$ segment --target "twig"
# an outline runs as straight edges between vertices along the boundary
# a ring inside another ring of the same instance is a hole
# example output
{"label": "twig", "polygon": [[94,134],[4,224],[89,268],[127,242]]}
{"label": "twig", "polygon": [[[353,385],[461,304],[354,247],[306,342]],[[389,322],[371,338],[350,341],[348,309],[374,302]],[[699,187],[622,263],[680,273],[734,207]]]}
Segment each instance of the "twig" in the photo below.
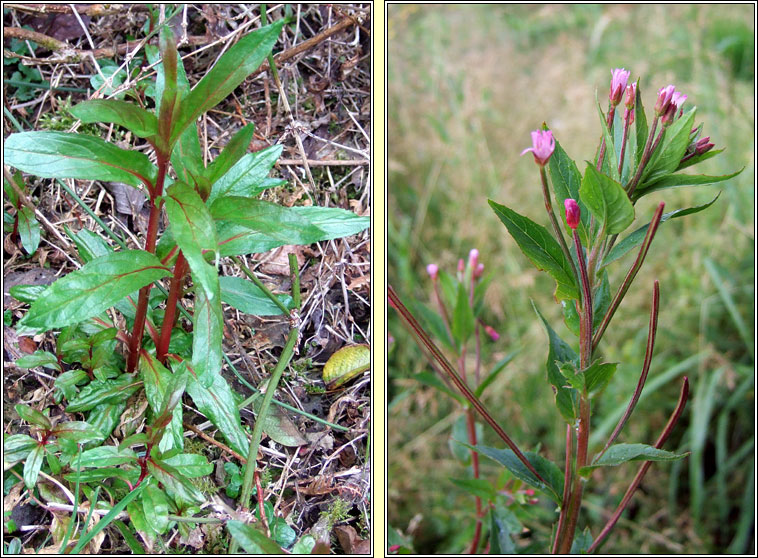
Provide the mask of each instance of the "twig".
{"label": "twig", "polygon": [[247,459],[221,442],[216,440],[198,428],[184,421],[183,426],[208,442],[218,447],[224,451],[232,455],[242,463],[247,464]]}

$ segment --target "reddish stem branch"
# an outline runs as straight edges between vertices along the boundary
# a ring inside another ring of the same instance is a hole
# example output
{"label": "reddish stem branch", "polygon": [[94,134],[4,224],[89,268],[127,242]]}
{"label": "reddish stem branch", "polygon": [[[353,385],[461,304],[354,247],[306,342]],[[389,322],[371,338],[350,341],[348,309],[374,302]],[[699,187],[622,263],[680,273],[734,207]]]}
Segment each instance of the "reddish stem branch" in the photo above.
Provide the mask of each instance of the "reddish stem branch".
{"label": "reddish stem branch", "polygon": [[[482,526],[482,504],[480,496],[475,496],[477,522],[476,522],[475,533],[471,543],[469,554],[475,553],[480,541]],[[466,413],[468,438],[470,445],[475,447],[477,443],[477,438],[475,424],[475,418],[472,411],[469,409]],[[471,449],[473,475],[474,479],[480,479],[479,468],[479,453]]]}
{"label": "reddish stem branch", "polygon": [[603,455],[618,436],[623,427],[631,415],[639,399],[647,377],[651,363],[657,329],[660,293],[659,290],[659,282],[656,280],[654,284],[652,305],[649,326],[649,330],[645,357],[641,374],[636,389],[626,411],[615,428],[603,449],[594,459],[595,462]]}
{"label": "reddish stem branch", "polygon": [[177,305],[181,291],[181,285],[187,270],[187,263],[182,252],[179,252],[174,269],[174,275],[172,279],[162,326],[160,340],[157,346],[157,357],[158,361],[163,362],[168,351],[173,326],[175,322]]}
{"label": "reddish stem branch", "polygon": [[564,477],[564,486],[561,507],[554,543],[550,553],[556,554],[561,541],[564,535],[565,522],[570,500],[570,487],[572,475],[573,439],[574,435],[571,425],[567,425],[566,436],[566,447]]}
{"label": "reddish stem branch", "polygon": [[490,425],[516,456],[538,480],[548,486],[549,484],[536,470],[513,441],[495,420],[489,412],[469,388],[434,343],[429,336],[401,301],[392,286],[388,286],[388,294],[389,304],[397,310],[401,317],[409,327],[416,337],[418,341],[426,347],[465,398],[470,402],[484,420]]}
{"label": "reddish stem branch", "polygon": [[[607,523],[586,552],[591,555],[601,544],[615,525],[626,507],[629,503],[633,494],[639,486],[644,476],[653,462],[647,460],[640,468],[617,508]],[[684,377],[679,399],[677,406],[668,421],[663,431],[654,445],[655,448],[660,449],[668,438],[679,419],[685,407],[689,392],[688,378]]]}

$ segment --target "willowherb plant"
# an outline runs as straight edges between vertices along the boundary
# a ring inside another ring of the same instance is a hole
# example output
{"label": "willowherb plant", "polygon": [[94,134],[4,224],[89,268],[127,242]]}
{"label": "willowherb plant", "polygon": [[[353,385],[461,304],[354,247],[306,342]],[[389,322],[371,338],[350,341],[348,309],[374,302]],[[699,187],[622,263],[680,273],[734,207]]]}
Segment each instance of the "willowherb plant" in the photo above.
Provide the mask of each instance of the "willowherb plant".
{"label": "willowherb plant", "polygon": [[[286,207],[256,199],[265,190],[284,182],[267,177],[283,148],[278,146],[247,154],[255,126],[250,124],[238,131],[212,163],[204,165],[196,120],[224,99],[267,58],[275,73],[271,53],[285,21],[264,26],[241,37],[191,90],[170,27],[162,25],[158,47],[146,46],[150,63],[156,63],[155,111],[122,100],[98,99],[77,104],[70,112],[81,121],[110,123],[124,128],[147,143],[154,159],[138,150],[127,150],[94,136],[59,132],[24,132],[10,135],[5,141],[4,163],[15,169],[44,178],[116,181],[146,191],[151,212],[143,248],[115,250],[92,231],[68,232],[84,265],[48,286],[16,286],[10,292],[31,308],[15,326],[21,335],[58,330],[55,353],[41,350],[16,362],[19,367],[45,366],[57,372],[54,384],[57,402],[66,401],[66,412],[84,414],[84,421],[60,422],[26,405],[15,406],[20,417],[32,426],[32,435],[14,434],[4,439],[4,457],[7,467],[22,461],[25,487],[33,491],[43,468],[75,488],[74,517],[82,488],[93,510],[100,495],[116,502],[94,530],[82,534],[73,552],[78,552],[124,509],[148,547],[174,524],[185,534],[206,498],[189,479],[210,474],[213,467],[200,455],[185,452],[181,401],[186,392],[198,410],[215,425],[233,451],[248,456],[240,501],[242,510],[248,509],[263,420],[257,420],[251,441],[240,423],[239,404],[222,374],[223,301],[248,314],[287,316],[292,329],[257,415],[263,417],[298,338],[300,296],[297,263],[291,258],[292,296],[272,294],[236,256],[261,253],[283,245],[304,244],[346,236],[367,229],[369,219],[338,208]],[[220,520],[248,552],[282,552],[278,544],[244,522]],[[219,276],[219,260],[230,256],[252,281]],[[6,168],[6,190],[17,209],[23,183]],[[177,323],[177,309],[193,321],[191,334]],[[193,311],[191,317],[180,303],[191,291]],[[117,446],[107,443],[116,428],[122,440]],[[75,523],[72,519],[64,541],[55,541],[65,548]],[[19,215],[19,223],[31,222],[33,215]],[[142,419],[148,421],[144,433],[136,429]],[[23,242],[28,252],[33,253],[36,243]],[[160,226],[164,208],[168,224]],[[167,278],[167,291],[157,282]]]}
{"label": "willowherb plant", "polygon": [[[720,153],[708,137],[701,137],[702,125],[694,126],[696,109],[684,107],[687,97],[670,85],[659,90],[650,126],[642,104],[639,82],[629,83],[630,71],[613,70],[606,114],[598,103],[602,134],[594,161],[587,163],[582,173],[546,125],[532,133],[532,145],[521,153],[531,152],[538,167],[549,229],[510,208],[490,200],[490,205],[529,260],[557,281],[553,299],[562,304],[565,324],[578,338],[578,348],[560,338],[535,306],[548,335],[546,378],[554,394],[555,406],[566,424],[565,462],[557,464],[534,452],[523,452],[478,399],[489,381],[466,374],[464,360],[466,339],[455,332],[472,331],[477,309],[473,286],[477,275],[470,264],[457,284],[434,266],[429,269],[440,317],[415,304],[410,307],[421,315],[429,330],[454,354],[458,362],[458,371],[389,286],[389,301],[409,327],[436,371],[462,394],[452,394],[466,405],[471,426],[475,410],[496,432],[509,449],[498,449],[478,444],[474,426],[468,427],[468,443],[455,436],[471,451],[476,482],[456,483],[477,496],[476,528],[469,552],[476,552],[480,546],[481,522],[484,515],[480,499],[489,496],[489,551],[496,553],[518,552],[511,536],[518,534],[518,520],[491,487],[489,491],[479,478],[477,453],[501,463],[515,479],[536,488],[558,505],[549,551],[560,554],[594,552],[601,546],[621,515],[652,462],[676,460],[686,456],[661,449],[684,410],[688,394],[688,379],[683,377],[679,402],[655,443],[615,443],[640,398],[649,371],[655,345],[660,295],[658,280],[653,285],[647,345],[639,381],[624,414],[602,448],[590,448],[591,411],[615,373],[618,363],[605,362],[600,355],[602,338],[643,263],[661,222],[705,210],[719,198],[700,206],[663,213],[664,205],[661,201],[648,224],[617,240],[635,220],[635,204],[641,197],[674,187],[716,183],[733,177],[741,171],[722,176],[691,175],[678,172]],[[619,465],[631,461],[644,462],[608,522],[593,535],[588,525],[577,535],[583,491],[595,468]],[[621,283],[613,288],[607,268],[635,249],[637,253]],[[624,111],[617,110],[623,99]]]}

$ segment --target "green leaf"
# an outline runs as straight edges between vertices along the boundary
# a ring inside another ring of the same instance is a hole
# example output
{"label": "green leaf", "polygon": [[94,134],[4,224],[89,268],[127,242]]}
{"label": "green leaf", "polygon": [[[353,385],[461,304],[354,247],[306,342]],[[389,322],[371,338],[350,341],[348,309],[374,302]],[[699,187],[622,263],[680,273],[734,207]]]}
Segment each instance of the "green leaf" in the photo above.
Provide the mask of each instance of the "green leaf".
{"label": "green leaf", "polygon": [[676,174],[669,174],[657,180],[643,184],[641,188],[635,193],[635,197],[638,198],[653,192],[676,187],[701,185],[718,183],[732,178],[741,173],[745,167],[733,173],[718,176],[700,175]]}
{"label": "green leaf", "polygon": [[[461,414],[455,421],[452,426],[450,438],[448,440],[448,445],[454,457],[464,466],[470,466],[472,459],[469,443],[467,418],[465,414]],[[475,423],[475,429],[477,440],[483,439],[483,426],[479,423]]]}
{"label": "green leaf", "polygon": [[369,345],[364,344],[346,345],[333,353],[326,362],[323,369],[322,377],[329,390],[340,386],[352,379],[370,370],[371,364],[371,351]]}
{"label": "green leaf", "polygon": [[284,24],[284,19],[245,35],[220,58],[213,67],[192,90],[184,100],[181,115],[173,127],[171,136],[172,140],[178,137],[188,125],[192,123],[205,112],[212,108],[231,93],[246,77],[260,66],[272,49]]}
{"label": "green leaf", "polygon": [[725,150],[724,148],[720,149],[712,149],[706,152],[699,155],[695,155],[686,160],[680,163],[676,170],[677,172],[685,168],[692,166],[710,158],[714,157]]}
{"label": "green leaf", "polygon": [[579,292],[570,263],[558,243],[543,226],[539,225],[510,209],[489,199],[490,205],[516,241],[522,251],[538,269],[547,271],[556,281],[557,285],[555,296],[558,300],[563,299],[579,299]]}
{"label": "green leaf", "polygon": [[198,282],[203,288],[207,297],[212,299],[218,289],[218,275],[215,267],[207,264],[203,255],[203,251],[208,251],[215,254],[217,247],[215,224],[205,204],[194,188],[181,182],[177,182],[168,189],[165,199],[166,210],[172,229],[172,234],[174,239],[186,258],[193,275],[193,280]]}
{"label": "green leaf", "polygon": [[[210,206],[217,198],[228,196],[255,197],[265,189],[264,183],[273,166],[280,156],[283,149],[282,144],[269,147],[254,153],[244,155],[229,168],[224,168],[227,161],[223,160],[215,167],[216,161],[207,168],[205,173],[212,183],[212,187],[208,202]],[[238,134],[245,130],[245,127]]]}
{"label": "green leaf", "polygon": [[68,236],[75,242],[81,260],[84,264],[96,258],[103,256],[113,251],[104,239],[95,233],[87,229],[83,229],[75,234],[71,233],[66,227]]}
{"label": "green leaf", "polygon": [[598,172],[592,165],[588,163],[580,190],[580,196],[585,205],[600,223],[601,230],[604,230],[606,234],[616,234],[621,232],[631,224],[634,219],[634,208],[622,186],[618,182],[607,176]]}
{"label": "green leaf", "polygon": [[293,207],[287,209],[303,222],[307,222],[315,227],[302,232],[297,239],[292,239],[292,242],[257,231],[252,231],[240,225],[226,221],[221,221],[217,223],[220,252],[222,256],[238,255],[265,252],[277,247],[292,243],[309,244],[348,236],[359,233],[369,227],[371,218],[359,216],[351,212],[337,208],[307,207]]}
{"label": "green leaf", "polygon": [[40,233],[41,227],[35,216],[34,211],[25,206],[19,209],[17,214],[18,224],[18,231],[22,245],[27,254],[32,255],[36,250],[40,242]]}
{"label": "green leaf", "polygon": [[567,385],[582,393],[585,388],[585,380],[584,376],[572,361],[558,363],[558,367],[560,372],[566,380]]}
{"label": "green leaf", "polygon": [[60,391],[66,399],[71,400],[76,396],[77,392],[76,386],[89,380],[89,377],[85,371],[80,369],[78,370],[70,370],[63,373],[56,378],[54,384],[56,389],[60,390]]}
{"label": "green leaf", "polygon": [[515,514],[505,506],[501,505],[494,505],[490,511],[490,554],[497,555],[508,555],[517,554],[517,550],[512,537],[519,534],[521,530],[521,525]]}
{"label": "green leaf", "polygon": [[52,432],[60,441],[61,439],[73,442],[79,444],[85,444],[91,442],[102,441],[105,437],[99,428],[87,422],[79,421],[68,421],[55,426]]}
{"label": "green leaf", "polygon": [[5,434],[3,442],[3,452],[4,470],[6,470],[15,463],[27,458],[30,452],[38,446],[38,441],[25,434],[15,434],[9,436]]}
{"label": "green leaf", "polygon": [[162,483],[167,493],[175,498],[180,498],[186,502],[201,505],[206,499],[200,491],[176,468],[170,465],[161,459],[153,458],[147,462],[149,472],[154,476],[156,480]]}
{"label": "green leaf", "polygon": [[448,396],[459,401],[461,404],[465,403],[463,397],[457,393],[449,389],[445,383],[440,379],[438,375],[432,372],[422,371],[411,377],[421,383],[439,390]]}
{"label": "green leaf", "polygon": [[681,459],[689,455],[689,452],[678,454],[674,452],[658,449],[652,446],[638,443],[639,444],[614,444],[596,461],[589,466],[583,467],[579,469],[579,474],[587,478],[595,468],[603,466],[616,466],[631,461],[673,461]]}
{"label": "green leaf", "polygon": [[520,460],[511,449],[499,449],[481,445],[477,445],[474,449],[478,452],[502,464],[517,478],[542,491],[556,503],[560,505],[563,492],[564,475],[554,463],[534,452],[524,452],[524,455],[533,467],[548,484],[541,482]]}
{"label": "green leaf", "polygon": [[240,425],[240,415],[231,389],[221,374],[212,375],[213,383],[208,387],[204,387],[201,383],[190,378],[187,385],[186,390],[193,400],[199,412],[205,416],[218,428],[229,444],[234,450],[243,455],[247,455],[249,444],[247,437]]}
{"label": "green leaf", "polygon": [[20,368],[34,368],[40,366],[57,370],[62,372],[62,370],[55,355],[47,351],[39,350],[32,354],[24,356],[15,361],[15,365]]}
{"label": "green leaf", "polygon": [[493,486],[487,480],[479,478],[459,479],[451,478],[450,480],[453,484],[475,496],[477,496],[485,502],[491,499],[494,499],[496,493]]}
{"label": "green leaf", "polygon": [[133,376],[127,374],[123,374],[114,379],[100,380],[95,380],[83,388],[80,392],[77,397],[70,401],[65,411],[70,413],[90,410],[99,405],[109,403],[116,403],[125,401],[135,392],[141,387],[141,383]]}
{"label": "green leaf", "polygon": [[45,445],[38,444],[28,455],[24,464],[23,475],[24,483],[27,489],[32,490],[36,484],[39,473],[43,463],[45,452]]}
{"label": "green leaf", "polygon": [[[252,282],[239,277],[223,276],[219,278],[221,301],[245,313],[257,316],[270,316],[283,314],[281,309]],[[280,293],[277,297],[286,307],[291,308],[293,303],[291,296]]]}
{"label": "green leaf", "polygon": [[10,287],[9,291],[12,296],[21,302],[32,304],[48,287],[48,285],[17,285]]}
{"label": "green leaf", "polygon": [[[607,272],[602,271],[600,272],[601,278],[600,284],[596,289],[593,295],[593,327],[596,327],[600,324],[608,309],[612,300],[611,296],[610,285]],[[577,322],[577,336],[579,335],[578,331],[579,327]]]}
{"label": "green leaf", "polygon": [[206,459],[203,455],[186,453],[182,453],[166,459],[163,461],[181,471],[183,475],[189,478],[195,478],[210,475],[213,471],[214,467]]}
{"label": "green leaf", "polygon": [[[184,130],[179,131],[172,138],[172,131],[175,124],[181,117],[183,106],[181,93],[177,82],[178,64],[178,55],[175,38],[169,26],[163,26],[159,38],[159,46],[162,63],[162,80],[160,90],[160,100],[157,111],[158,117],[158,133],[162,151],[167,153]],[[159,89],[156,85],[156,95]],[[190,122],[194,122],[193,118]]]}
{"label": "green leaf", "polygon": [[[167,369],[150,353],[142,352],[138,364],[139,371],[142,376],[147,400],[153,412],[158,416],[164,412],[167,393],[177,374],[173,374]],[[162,452],[176,447],[183,447],[183,428],[181,424],[182,412],[181,406],[174,405],[172,423],[168,426],[166,434],[160,439],[159,448]],[[181,385],[181,393],[184,393],[184,385]]]}
{"label": "green leaf", "polygon": [[263,233],[268,236],[292,244],[310,243],[310,238],[321,236],[324,232],[298,215],[289,208],[272,203],[238,196],[227,196],[216,199],[210,207],[211,215],[216,219],[236,223],[254,231]]}
{"label": "green leaf", "polygon": [[464,285],[461,282],[458,287],[456,302],[454,309],[452,323],[452,333],[458,347],[463,347],[473,332],[475,327],[475,319],[469,301],[469,295]]}
{"label": "green leaf", "polygon": [[434,337],[448,348],[453,349],[453,341],[448,333],[447,329],[441,316],[418,301],[409,299],[408,302],[408,307],[421,323],[425,330],[429,331]]}
{"label": "green leaf", "polygon": [[[212,184],[216,183],[219,179],[227,173],[246,153],[254,134],[255,125],[250,123],[239,130],[226,145],[219,155],[205,170],[203,174]],[[279,145],[263,151],[276,150],[277,147],[280,154],[283,146]],[[279,157],[278,153],[274,161]],[[259,152],[253,155],[259,155]]]}
{"label": "green leaf", "polygon": [[[646,235],[650,222],[648,224],[634,231],[613,247],[611,251],[606,256],[601,264],[600,268],[604,267],[623,256],[634,248],[642,244]],[[721,192],[719,192],[715,198],[706,204],[683,209],[679,209],[662,215],[660,223],[662,223],[670,219],[677,218],[697,213],[706,209],[716,202],[719,197]]]}
{"label": "green leaf", "polygon": [[[307,441],[303,437],[297,427],[280,406],[273,406],[268,409],[267,415],[263,418],[263,430],[271,439],[280,444],[287,447],[296,447],[306,445]],[[256,413],[256,417],[259,417],[263,401],[263,398],[258,398],[253,401],[253,408]]]}
{"label": "green leaf", "polygon": [[593,542],[593,538],[588,526],[583,531],[578,533],[574,539],[570,550],[570,554],[588,554],[591,546]]}
{"label": "green leaf", "polygon": [[592,395],[603,390],[607,385],[610,380],[615,373],[618,363],[600,363],[596,362],[582,372],[585,378],[585,382],[586,388],[590,395]]}
{"label": "green leaf", "polygon": [[13,407],[17,413],[23,420],[32,425],[35,425],[43,429],[48,430],[52,428],[52,425],[49,418],[38,411],[27,405],[22,404],[18,404]]}
{"label": "green leaf", "polygon": [[143,492],[142,499],[143,510],[146,518],[148,518],[156,532],[162,535],[167,530],[169,522],[168,516],[169,508],[166,494],[153,483],[150,483]]}
{"label": "green leaf", "polygon": [[95,99],[80,103],[70,109],[70,113],[76,118],[85,123],[93,123],[98,122],[113,123],[128,129],[138,137],[143,138],[150,138],[157,133],[158,125],[155,115],[132,103],[113,99]]}
{"label": "green leaf", "polygon": [[[91,410],[87,418],[89,424],[94,427],[105,437],[110,436],[114,429],[120,422],[122,416],[126,408],[128,398],[140,387],[137,385],[130,391],[125,391],[122,397],[114,397],[113,401],[95,405]],[[102,382],[107,380],[98,380]]]}
{"label": "green leaf", "polygon": [[157,175],[157,169],[143,153],[122,149],[97,137],[59,132],[35,132],[11,134],[6,140],[4,153],[5,163],[22,171],[46,178],[73,178],[85,180],[94,180],[122,182],[136,187],[142,184],[153,184]]}
{"label": "green leaf", "polygon": [[308,534],[303,536],[296,542],[291,550],[292,555],[305,554],[310,554],[315,546],[316,542],[315,538],[311,535]]}
{"label": "green leaf", "polygon": [[123,469],[115,467],[103,467],[103,468],[75,471],[62,477],[69,482],[76,482],[78,476],[80,483],[93,483],[108,479],[117,478],[135,484],[139,477],[139,469],[135,467],[130,469]]}
{"label": "green leaf", "polygon": [[270,539],[261,531],[251,525],[246,524],[239,521],[227,521],[226,526],[233,539],[244,549],[246,553],[254,555],[267,554],[276,554],[280,555],[285,554],[283,550],[277,543]]}
{"label": "green leaf", "polygon": [[643,172],[641,183],[653,181],[676,170],[690,142],[690,132],[693,126],[696,110],[694,106],[685,114],[673,122],[665,131],[659,146],[653,154]]}
{"label": "green leaf", "polygon": [[[10,183],[4,176],[3,181],[4,190],[12,206],[18,208],[19,206],[19,199],[18,195],[15,190]],[[22,177],[21,173],[17,171],[17,173],[12,177],[21,191],[25,191],[25,184]]]}
{"label": "green leaf", "polygon": [[79,269],[58,280],[45,290],[31,306],[30,310],[19,323],[29,328],[45,331],[80,322],[97,315],[111,307],[127,295],[154,281],[171,274],[153,254],[138,249],[113,253],[94,259]]}
{"label": "green leaf", "polygon": [[503,357],[493,368],[490,372],[481,382],[474,391],[475,395],[479,398],[485,390],[497,377],[505,368],[510,361],[518,354],[518,350],[516,350]]}
{"label": "green leaf", "polygon": [[554,388],[556,406],[566,422],[573,425],[577,417],[578,401],[578,395],[575,390],[566,388],[564,378],[555,362],[573,362],[578,365],[578,357],[572,348],[558,336],[539,311],[536,306],[532,303],[536,313],[542,321],[548,334],[549,346],[548,355],[546,364],[547,378]]}
{"label": "green leaf", "polygon": [[582,177],[575,162],[569,157],[556,139],[555,150],[549,160],[548,168],[560,215],[560,222],[564,224],[564,228],[570,232],[570,228],[566,225],[564,200],[569,199],[577,200],[580,210],[580,223],[578,231],[582,240],[587,244],[590,217],[589,213],[580,198],[579,193]]}
{"label": "green leaf", "polygon": [[[195,289],[195,300],[193,316],[193,341],[192,366],[201,384],[207,387],[213,384],[213,378],[220,374],[222,363],[223,313],[221,305],[220,290],[217,276],[215,276],[215,285],[211,285],[212,299],[207,295],[205,289]],[[195,277],[193,272],[193,281]]]}
{"label": "green leaf", "polygon": [[579,337],[580,333],[580,317],[576,307],[575,301],[571,300],[565,301],[561,301],[562,307],[562,311],[565,324],[571,333]]}
{"label": "green leaf", "polygon": [[111,467],[128,463],[137,463],[137,456],[134,451],[129,448],[125,448],[120,450],[115,446],[101,446],[82,452],[80,466],[77,467],[75,462],[71,464],[73,470],[92,468]]}

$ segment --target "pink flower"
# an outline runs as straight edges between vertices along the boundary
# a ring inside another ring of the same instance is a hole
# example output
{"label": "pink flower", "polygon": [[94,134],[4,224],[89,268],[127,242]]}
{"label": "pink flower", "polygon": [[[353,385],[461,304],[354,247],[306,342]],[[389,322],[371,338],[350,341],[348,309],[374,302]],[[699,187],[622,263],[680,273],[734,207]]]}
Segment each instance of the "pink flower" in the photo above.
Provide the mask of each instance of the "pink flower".
{"label": "pink flower", "polygon": [[460,274],[461,273],[464,271],[465,267],[465,263],[463,259],[461,257],[458,262],[457,270]]}
{"label": "pink flower", "polygon": [[483,275],[485,266],[481,263],[478,263],[474,271],[474,278],[477,279]]}
{"label": "pink flower", "polygon": [[495,329],[488,325],[486,326],[485,327],[485,332],[490,336],[493,341],[495,341],[499,340],[500,336]]}
{"label": "pink flower", "polygon": [[433,281],[436,281],[438,277],[438,273],[439,269],[437,265],[433,263],[431,263],[427,265],[426,270],[428,274]]}
{"label": "pink flower", "polygon": [[566,212],[566,221],[568,225],[572,230],[576,229],[580,221],[580,209],[577,203],[574,199],[568,198],[564,200],[564,204]]}
{"label": "pink flower", "polygon": [[683,104],[687,98],[687,95],[677,91],[675,91],[671,98],[671,103],[675,104],[677,109],[681,109]]}
{"label": "pink flower", "polygon": [[479,253],[477,249],[476,250],[475,248],[470,250],[469,257],[469,264],[472,269],[475,270],[478,262]]}
{"label": "pink flower", "polygon": [[618,69],[612,70],[612,77],[609,96],[611,102],[613,106],[618,105],[621,100],[625,88],[626,88],[628,79],[631,73],[622,68]]}
{"label": "pink flower", "polygon": [[669,85],[664,88],[660,89],[659,88],[657,101],[655,107],[655,112],[660,116],[666,112],[671,102],[672,97],[675,91],[675,85]]}
{"label": "pink flower", "polygon": [[528,150],[532,152],[536,163],[542,167],[546,165],[555,148],[555,140],[552,135],[551,131],[536,130],[531,132],[533,146],[522,151],[520,155],[524,155]]}

